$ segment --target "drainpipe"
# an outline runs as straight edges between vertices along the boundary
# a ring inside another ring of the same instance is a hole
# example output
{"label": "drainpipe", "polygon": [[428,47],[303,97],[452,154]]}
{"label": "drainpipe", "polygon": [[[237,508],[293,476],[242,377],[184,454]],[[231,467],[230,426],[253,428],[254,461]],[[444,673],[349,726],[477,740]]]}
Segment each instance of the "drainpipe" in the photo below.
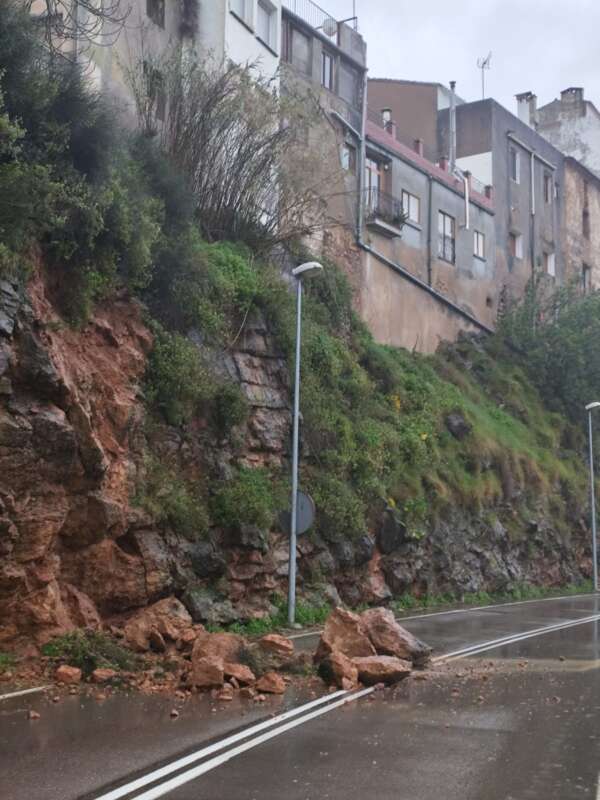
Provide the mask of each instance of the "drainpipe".
{"label": "drainpipe", "polygon": [[535,225],[536,205],[535,182],[535,154],[533,150],[530,153],[530,179],[531,201],[531,212],[530,233],[531,241],[530,246],[532,266],[532,277],[535,277],[536,264],[535,261],[536,256],[535,239]]}
{"label": "drainpipe", "polygon": [[450,139],[449,150],[450,172],[452,175],[462,181],[464,186],[465,210],[465,218],[464,229],[468,231],[470,223],[470,210],[469,206],[470,198],[470,187],[466,176],[456,163],[456,155],[457,149],[456,142],[457,138],[456,115],[456,95],[455,93],[456,81],[450,81],[451,94],[450,99]]}
{"label": "drainpipe", "polygon": [[428,285],[432,287],[432,232],[433,224],[432,220],[433,212],[432,204],[433,186],[433,177],[428,174],[428,204],[427,227],[427,277]]}

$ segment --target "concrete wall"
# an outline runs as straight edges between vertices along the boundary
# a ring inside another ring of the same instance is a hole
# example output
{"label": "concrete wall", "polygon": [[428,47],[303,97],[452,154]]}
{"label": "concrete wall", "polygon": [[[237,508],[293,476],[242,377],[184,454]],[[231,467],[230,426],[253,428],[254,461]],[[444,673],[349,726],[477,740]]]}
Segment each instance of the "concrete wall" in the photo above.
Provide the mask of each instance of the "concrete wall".
{"label": "concrete wall", "polygon": [[[563,205],[565,263],[565,279],[583,287],[583,271],[584,265],[590,268],[591,289],[600,289],[600,179],[572,158],[566,158],[565,163],[565,201]],[[587,209],[589,228],[589,239],[584,234],[584,213]]]}
{"label": "concrete wall", "polygon": [[536,114],[537,130],[563,153],[577,159],[590,170],[600,174],[600,114],[594,105],[584,99],[583,89],[576,88],[563,91],[560,98],[538,109]]}
{"label": "concrete wall", "polygon": [[413,285],[368,253],[363,253],[361,284],[358,299],[360,313],[377,341],[429,354],[434,353],[442,341],[455,341],[461,331],[473,331],[477,329],[419,288]]}

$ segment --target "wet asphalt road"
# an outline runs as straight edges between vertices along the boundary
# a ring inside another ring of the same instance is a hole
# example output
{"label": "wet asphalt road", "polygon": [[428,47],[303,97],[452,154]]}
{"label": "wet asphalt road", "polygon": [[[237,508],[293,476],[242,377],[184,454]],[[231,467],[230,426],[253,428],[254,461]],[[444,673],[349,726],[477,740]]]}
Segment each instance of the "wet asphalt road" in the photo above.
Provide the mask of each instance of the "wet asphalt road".
{"label": "wet asphalt road", "polygon": [[[600,764],[600,627],[596,621],[537,637],[435,668],[424,680],[407,680],[394,691],[381,692],[307,722],[264,743],[166,795],[171,800],[305,800],[363,798],[405,800],[566,800],[596,797]],[[103,702],[70,696],[57,706],[35,695],[0,703],[0,799],[5,800],[71,800],[97,797],[104,788],[254,722],[308,698],[271,699],[267,706],[241,704],[213,711],[211,701],[201,697],[186,705],[177,721],[168,717],[173,702],[160,698],[114,696]],[[600,613],[600,598],[590,596],[405,619],[404,625],[442,653],[495,638]],[[42,718],[34,722],[26,719],[26,708],[39,710]]]}

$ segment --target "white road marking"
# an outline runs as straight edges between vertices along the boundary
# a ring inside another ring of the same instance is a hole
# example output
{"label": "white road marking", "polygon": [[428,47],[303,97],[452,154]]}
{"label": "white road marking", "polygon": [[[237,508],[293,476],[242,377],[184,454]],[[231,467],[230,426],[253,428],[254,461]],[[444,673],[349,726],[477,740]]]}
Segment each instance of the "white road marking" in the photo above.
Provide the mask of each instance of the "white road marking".
{"label": "white road marking", "polygon": [[600,800],[600,775],[599,773],[598,780],[596,796],[596,800]]}
{"label": "white road marking", "polygon": [[472,645],[436,657],[432,659],[433,663],[438,663],[444,661],[453,660],[477,654],[492,649],[556,631],[565,629],[588,623],[600,621],[600,613],[587,617],[546,626],[529,631],[527,631]]}
{"label": "white road marking", "polygon": [[[407,620],[422,619],[438,616],[473,612],[533,603],[538,603],[552,601],[558,601],[582,598],[600,597],[600,596],[593,592],[581,594],[541,598],[478,606],[460,608],[443,611],[416,614],[409,616],[398,616],[396,620],[400,623]],[[319,629],[309,632],[287,635],[291,639],[298,639],[313,636],[320,634],[322,629]]]}
{"label": "white road marking", "polygon": [[164,777],[197,761],[206,756],[211,755],[259,732],[326,703],[334,699],[348,694],[348,691],[338,691],[319,698],[315,700],[245,729],[168,764],[96,798],[96,800],[116,800]]}
{"label": "white road marking", "polygon": [[307,722],[368,694],[375,690],[372,688],[368,688],[347,696],[325,707],[305,715],[274,730],[257,737],[201,764],[137,796],[132,800],[155,800],[187,783],[218,767],[239,755],[265,742]]}
{"label": "white road marking", "polygon": [[0,701],[29,694],[41,692],[51,688],[50,684],[45,686],[37,687],[17,691],[0,695]]}

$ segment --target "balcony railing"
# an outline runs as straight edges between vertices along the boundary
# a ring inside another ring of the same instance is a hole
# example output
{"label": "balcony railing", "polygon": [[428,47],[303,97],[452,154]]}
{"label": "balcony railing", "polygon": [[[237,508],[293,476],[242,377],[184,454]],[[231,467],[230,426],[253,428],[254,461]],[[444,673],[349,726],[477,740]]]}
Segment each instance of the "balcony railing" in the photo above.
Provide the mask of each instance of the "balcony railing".
{"label": "balcony railing", "polygon": [[365,203],[366,219],[368,223],[380,220],[397,229],[401,229],[405,220],[405,216],[403,212],[401,201],[389,194],[382,191],[375,187],[370,187],[365,190]]}
{"label": "balcony railing", "polygon": [[[290,11],[303,20],[313,28],[322,32],[331,39],[337,38],[339,24],[334,17],[311,0],[283,0],[283,6]],[[354,30],[357,30],[357,19],[351,20]]]}

